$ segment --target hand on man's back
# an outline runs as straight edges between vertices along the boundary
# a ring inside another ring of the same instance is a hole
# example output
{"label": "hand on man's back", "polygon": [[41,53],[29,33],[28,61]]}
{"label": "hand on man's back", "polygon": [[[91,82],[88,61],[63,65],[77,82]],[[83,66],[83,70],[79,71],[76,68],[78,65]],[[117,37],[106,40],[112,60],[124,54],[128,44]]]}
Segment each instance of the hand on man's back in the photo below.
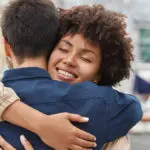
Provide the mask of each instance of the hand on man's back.
{"label": "hand on man's back", "polygon": [[41,118],[40,124],[36,133],[38,134],[43,142],[49,146],[55,148],[53,149],[62,150],[69,150],[67,149],[76,150],[85,150],[91,148],[96,147],[96,145],[95,140],[96,140],[95,136],[92,135],[86,132],[81,130],[74,126],[73,126],[71,122],[80,122],[85,123],[83,122],[88,122],[88,119],[75,114],[65,113],[59,113],[61,114],[49,115],[51,116],[45,115]]}

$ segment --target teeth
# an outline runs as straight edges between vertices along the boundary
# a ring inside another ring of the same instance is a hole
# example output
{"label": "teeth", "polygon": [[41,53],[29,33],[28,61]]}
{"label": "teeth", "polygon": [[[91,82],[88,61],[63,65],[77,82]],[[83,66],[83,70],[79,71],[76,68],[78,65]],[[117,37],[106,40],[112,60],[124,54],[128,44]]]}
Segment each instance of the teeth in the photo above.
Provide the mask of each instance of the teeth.
{"label": "teeth", "polygon": [[74,75],[69,73],[62,70],[58,70],[58,73],[68,77],[74,77]]}

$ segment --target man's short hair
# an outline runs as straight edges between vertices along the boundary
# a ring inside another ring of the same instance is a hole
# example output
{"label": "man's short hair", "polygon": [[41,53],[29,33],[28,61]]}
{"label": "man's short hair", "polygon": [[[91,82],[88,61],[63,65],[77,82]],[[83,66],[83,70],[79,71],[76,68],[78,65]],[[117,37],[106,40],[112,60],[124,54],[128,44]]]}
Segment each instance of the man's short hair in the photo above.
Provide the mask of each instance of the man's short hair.
{"label": "man's short hair", "polygon": [[23,60],[25,58],[33,58],[41,56],[43,56],[47,57],[56,42],[57,35],[59,28],[59,14],[55,6],[52,1],[48,0],[15,0],[9,4],[6,8],[3,14],[1,23],[2,31],[3,35],[7,41],[10,45],[15,56],[17,56],[19,60]]}

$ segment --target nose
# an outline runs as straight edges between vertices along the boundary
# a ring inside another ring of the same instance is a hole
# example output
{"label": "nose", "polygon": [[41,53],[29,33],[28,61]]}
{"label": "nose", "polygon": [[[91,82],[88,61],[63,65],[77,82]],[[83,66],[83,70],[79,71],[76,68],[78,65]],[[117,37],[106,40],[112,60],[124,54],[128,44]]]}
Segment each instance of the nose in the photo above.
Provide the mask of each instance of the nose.
{"label": "nose", "polygon": [[77,63],[76,61],[76,57],[75,54],[69,54],[63,59],[63,63],[68,66],[72,67],[76,67]]}

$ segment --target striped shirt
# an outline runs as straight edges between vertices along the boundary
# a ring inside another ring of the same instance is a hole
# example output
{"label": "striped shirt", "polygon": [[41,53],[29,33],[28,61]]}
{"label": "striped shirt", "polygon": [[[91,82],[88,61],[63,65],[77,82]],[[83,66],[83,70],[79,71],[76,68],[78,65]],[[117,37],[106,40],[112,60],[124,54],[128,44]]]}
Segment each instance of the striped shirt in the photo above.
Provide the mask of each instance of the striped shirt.
{"label": "striped shirt", "polygon": [[3,113],[6,108],[14,102],[18,100],[19,100],[19,98],[14,91],[10,88],[4,86],[2,82],[0,82],[0,121],[2,121],[2,117],[1,119]]}

